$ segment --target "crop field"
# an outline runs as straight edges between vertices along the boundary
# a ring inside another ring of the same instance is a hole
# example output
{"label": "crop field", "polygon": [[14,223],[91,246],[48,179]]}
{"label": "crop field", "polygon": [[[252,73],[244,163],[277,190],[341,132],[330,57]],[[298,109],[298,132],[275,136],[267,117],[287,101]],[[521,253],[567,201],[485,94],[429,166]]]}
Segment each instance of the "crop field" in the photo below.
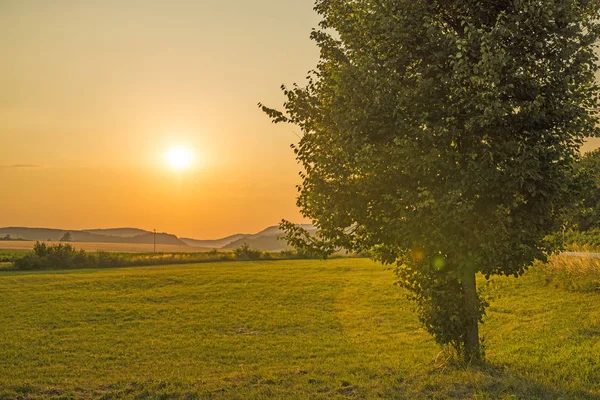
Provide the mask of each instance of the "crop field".
{"label": "crop field", "polygon": [[10,267],[13,261],[17,258],[21,257],[27,253],[27,250],[4,250],[0,249],[0,271]]}
{"label": "crop field", "polygon": [[[118,243],[84,242],[68,242],[77,249],[82,249],[88,251],[130,252],[131,253],[143,253],[154,252],[153,244]],[[172,253],[181,253],[204,252],[212,250],[207,248],[181,245],[169,245],[157,244],[156,249],[157,252]],[[31,250],[37,241],[0,241],[0,249],[5,250]],[[45,242],[51,244],[56,244],[60,242]]]}
{"label": "crop field", "polygon": [[5,261],[9,261],[19,257],[25,254],[29,250],[6,250],[0,249],[0,262]]}
{"label": "crop field", "polygon": [[0,272],[0,398],[170,398],[265,399],[356,398],[441,399],[446,398],[517,399],[600,399],[600,298],[598,292],[576,292],[548,284],[539,274],[529,273],[521,278],[499,278],[480,282],[491,304],[483,328],[488,363],[480,367],[467,367],[443,362],[445,354],[421,328],[402,290],[393,285],[393,272],[366,259],[340,259],[325,261],[312,260],[236,262],[94,270],[26,272]]}

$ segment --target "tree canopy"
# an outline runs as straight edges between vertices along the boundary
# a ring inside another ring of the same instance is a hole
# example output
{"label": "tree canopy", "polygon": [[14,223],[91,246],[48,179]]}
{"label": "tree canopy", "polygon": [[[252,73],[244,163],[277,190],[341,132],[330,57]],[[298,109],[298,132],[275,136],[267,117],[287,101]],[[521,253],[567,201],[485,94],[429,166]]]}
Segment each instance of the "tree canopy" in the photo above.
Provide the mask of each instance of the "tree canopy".
{"label": "tree canopy", "polygon": [[579,0],[358,0],[352,1],[318,0],[314,9],[323,17],[319,29],[312,32],[321,54],[319,63],[308,76],[305,86],[282,87],[287,98],[282,111],[260,105],[275,122],[288,122],[299,126],[304,134],[294,150],[302,169],[298,203],[304,216],[314,221],[320,232],[313,238],[292,224],[284,222],[290,242],[327,254],[340,247],[356,252],[368,250],[381,262],[395,264],[399,283],[409,289],[417,304],[420,320],[440,344],[450,344],[468,360],[481,356],[477,328],[485,312],[485,303],[477,295],[475,273],[521,275],[535,259],[543,259],[554,249],[544,238],[556,229],[572,177],[572,164],[585,136],[598,136],[598,88],[594,76],[598,68],[594,51],[598,33],[598,2]]}

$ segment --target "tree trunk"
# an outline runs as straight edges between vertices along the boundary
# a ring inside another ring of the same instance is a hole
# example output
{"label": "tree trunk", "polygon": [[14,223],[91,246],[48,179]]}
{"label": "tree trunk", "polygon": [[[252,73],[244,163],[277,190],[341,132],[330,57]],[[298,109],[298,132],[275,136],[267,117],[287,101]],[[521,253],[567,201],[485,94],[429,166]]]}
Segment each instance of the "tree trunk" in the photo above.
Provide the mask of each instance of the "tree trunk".
{"label": "tree trunk", "polygon": [[476,272],[474,266],[465,266],[462,279],[462,284],[464,299],[463,309],[466,315],[466,321],[464,343],[464,353],[465,361],[470,362],[477,362],[481,360],[481,350],[479,340],[478,328],[479,316],[479,301],[477,293],[476,280]]}

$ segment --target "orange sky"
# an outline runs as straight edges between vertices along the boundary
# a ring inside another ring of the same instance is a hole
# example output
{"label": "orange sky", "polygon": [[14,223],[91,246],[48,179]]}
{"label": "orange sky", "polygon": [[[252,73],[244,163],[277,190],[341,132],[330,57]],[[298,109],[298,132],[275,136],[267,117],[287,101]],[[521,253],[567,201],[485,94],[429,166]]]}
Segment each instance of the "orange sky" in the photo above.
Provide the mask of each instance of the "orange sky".
{"label": "orange sky", "polygon": [[[182,237],[214,238],[240,232],[256,232],[285,218],[301,222],[295,203],[298,166],[288,145],[297,140],[292,126],[273,125],[255,106],[258,101],[278,107],[284,100],[278,88],[282,83],[303,82],[306,72],[315,66],[319,52],[307,36],[319,20],[312,10],[313,0],[201,0],[83,0],[85,1],[0,0],[0,148],[0,227],[16,225],[76,229],[129,226],[170,232]],[[172,146],[185,145],[197,153],[194,167],[180,173],[169,168],[164,161],[164,153]]]}
{"label": "orange sky", "polygon": [[[84,1],[8,0],[0,2],[0,89],[0,176],[3,188],[0,197],[0,225],[59,227],[69,229],[128,226],[172,232],[180,236],[211,238],[239,232],[255,232],[284,218],[300,221],[295,201],[298,168],[289,144],[297,140],[292,126],[276,126],[255,106],[259,101],[276,106],[284,102],[278,86],[302,80],[318,59],[318,51],[308,36],[318,21],[310,0],[200,1],[176,0],[136,1],[88,0]],[[192,148],[198,161],[193,169],[179,173],[166,167],[163,155],[174,144]]]}

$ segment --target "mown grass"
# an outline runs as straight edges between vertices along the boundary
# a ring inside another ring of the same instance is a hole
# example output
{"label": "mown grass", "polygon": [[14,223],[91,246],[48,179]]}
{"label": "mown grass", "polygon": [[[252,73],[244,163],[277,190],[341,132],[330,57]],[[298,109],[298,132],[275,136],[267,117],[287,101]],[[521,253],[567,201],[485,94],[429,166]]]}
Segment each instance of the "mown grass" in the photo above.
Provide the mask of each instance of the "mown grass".
{"label": "mown grass", "polygon": [[492,302],[483,328],[488,364],[478,368],[436,365],[439,349],[421,328],[401,290],[393,286],[393,273],[365,259],[338,259],[325,262],[312,260],[240,262],[101,270],[18,272],[0,272],[0,398],[221,398],[225,399],[310,398],[391,398],[408,399],[479,398],[484,399],[583,398],[600,399],[600,299],[596,293],[573,292],[554,287],[534,273],[519,279],[497,278],[482,284]]}

